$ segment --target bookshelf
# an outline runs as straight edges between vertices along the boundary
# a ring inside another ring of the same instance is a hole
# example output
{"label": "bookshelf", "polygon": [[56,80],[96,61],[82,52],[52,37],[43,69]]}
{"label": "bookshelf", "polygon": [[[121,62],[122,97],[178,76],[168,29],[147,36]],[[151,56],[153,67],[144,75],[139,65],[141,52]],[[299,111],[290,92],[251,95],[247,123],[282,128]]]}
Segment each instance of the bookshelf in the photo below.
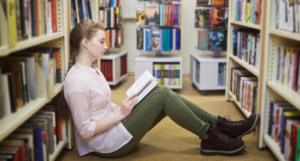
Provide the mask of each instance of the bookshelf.
{"label": "bookshelf", "polygon": [[[155,57],[154,55],[137,55],[135,58],[134,63],[135,61],[135,82],[144,72],[144,71],[148,70],[151,74],[155,76],[160,83],[161,81],[160,75],[158,78],[157,75],[154,73],[158,70],[160,70],[161,71],[166,69],[166,67],[163,69],[159,66],[159,69],[155,69],[155,65],[165,65],[169,66],[174,64],[178,65],[179,75],[179,79],[177,73],[177,82],[179,83],[175,83],[176,85],[172,84],[174,83],[167,83],[170,85],[162,84],[168,86],[172,89],[182,89],[182,70],[181,72],[182,66],[182,59],[180,56],[172,55],[167,55],[159,57]],[[170,73],[171,72],[175,70],[169,67],[167,67]],[[172,77],[169,77],[169,82]],[[174,76],[173,79],[175,78]]]}
{"label": "bookshelf", "polygon": [[[60,48],[61,64],[61,79],[64,80],[64,76],[67,70],[68,63],[69,57],[69,37],[71,26],[71,9],[70,4],[71,0],[66,1],[62,0],[55,0],[56,4],[56,11],[57,31],[52,33],[45,33],[38,36],[30,36],[24,40],[18,40],[15,45],[10,45],[8,34],[5,33],[9,30],[8,24],[2,16],[4,12],[2,7],[0,4],[0,21],[1,25],[0,32],[1,37],[0,50],[0,59],[4,59],[8,56],[11,56],[15,54],[22,54],[23,51],[29,48],[36,47],[56,47]],[[63,87],[63,83],[56,83],[50,90],[54,92],[49,94],[50,95],[38,96],[35,100],[31,100],[27,103],[21,108],[17,108],[17,111],[11,114],[4,117],[0,120],[0,142],[7,138],[9,135],[17,129],[30,118],[45,105],[50,102],[56,96],[60,93]],[[53,154],[49,154],[49,160],[54,161],[64,147],[65,148],[72,149],[74,145],[73,127],[70,119],[67,123],[62,126],[64,132],[62,137],[62,141],[57,144]],[[91,12],[94,20],[98,20],[98,0],[89,0],[91,4]],[[43,79],[41,75],[36,75],[36,80]],[[44,93],[48,92],[43,91]],[[74,0],[76,2],[78,1]]]}
{"label": "bookshelf", "polygon": [[[258,88],[257,113],[261,115],[260,123],[256,130],[256,135],[259,148],[268,147],[278,159],[283,161],[287,160],[284,153],[282,153],[278,142],[275,142],[274,138],[268,134],[268,129],[272,126],[269,121],[272,117],[271,108],[271,102],[276,101],[284,101],[295,107],[295,110],[300,110],[299,94],[288,85],[284,85],[280,80],[278,76],[280,65],[277,64],[280,60],[279,55],[282,51],[280,47],[298,47],[300,42],[300,33],[291,32],[286,30],[280,30],[276,28],[277,13],[276,6],[280,5],[278,1],[275,2],[271,0],[262,1],[261,14],[261,23],[258,25],[235,21],[234,9],[235,7],[235,1],[231,0],[229,8],[230,12],[229,16],[230,26],[229,24],[228,43],[227,68],[236,67],[243,67],[258,78],[259,90]],[[256,68],[250,65],[236,56],[233,56],[233,33],[232,31],[234,27],[237,28],[248,28],[256,30],[260,32],[260,41],[261,45],[259,59],[260,57],[259,68]],[[236,101],[235,97],[230,90],[228,86],[226,89],[226,98],[231,99],[239,106],[239,102]],[[227,69],[227,86],[230,79],[231,71]],[[241,111],[247,116],[243,110]]]}
{"label": "bookshelf", "polygon": [[202,91],[204,95],[206,95],[206,91],[211,90],[225,90],[225,83],[221,86],[221,79],[223,84],[223,79],[225,81],[225,78],[222,76],[225,76],[226,70],[225,72],[223,67],[223,73],[221,78],[221,68],[220,66],[222,63],[225,68],[224,64],[226,64],[226,60],[227,60],[225,56],[221,57],[215,57],[211,55],[201,55],[193,53],[190,53],[190,80],[192,80],[193,84],[193,86],[197,88]]}
{"label": "bookshelf", "polygon": [[[112,80],[108,80],[108,84],[111,85],[116,85],[125,78],[128,74],[128,52],[126,51],[121,51],[123,52],[110,53],[106,53],[101,60],[101,64],[102,66],[102,61],[110,61],[112,62],[111,66],[111,70]],[[103,63],[103,65],[104,67],[101,66],[101,72],[106,76],[107,71],[104,71],[108,69],[109,68],[105,67],[105,63]]]}

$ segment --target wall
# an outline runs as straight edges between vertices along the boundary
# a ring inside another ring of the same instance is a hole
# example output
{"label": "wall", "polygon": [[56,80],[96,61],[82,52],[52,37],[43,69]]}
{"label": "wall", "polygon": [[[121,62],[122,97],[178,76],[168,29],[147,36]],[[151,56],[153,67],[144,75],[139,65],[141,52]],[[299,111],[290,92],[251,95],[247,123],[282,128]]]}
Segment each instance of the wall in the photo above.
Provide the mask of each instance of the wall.
{"label": "wall", "polygon": [[[183,75],[187,75],[189,74],[190,64],[189,65],[190,59],[190,53],[209,53],[207,52],[200,51],[195,48],[197,45],[197,29],[195,29],[194,24],[194,14],[196,6],[196,0],[183,0],[181,1],[182,7],[181,24],[180,29],[181,27],[181,49],[179,52],[175,51],[173,55],[179,55],[182,57],[183,61]],[[136,49],[136,29],[137,27],[135,23],[135,19],[123,19],[123,23],[124,31],[123,35],[124,35],[122,50],[127,50],[129,58],[128,57],[129,65],[128,69],[130,73],[134,73],[134,59],[136,55],[140,52]]]}

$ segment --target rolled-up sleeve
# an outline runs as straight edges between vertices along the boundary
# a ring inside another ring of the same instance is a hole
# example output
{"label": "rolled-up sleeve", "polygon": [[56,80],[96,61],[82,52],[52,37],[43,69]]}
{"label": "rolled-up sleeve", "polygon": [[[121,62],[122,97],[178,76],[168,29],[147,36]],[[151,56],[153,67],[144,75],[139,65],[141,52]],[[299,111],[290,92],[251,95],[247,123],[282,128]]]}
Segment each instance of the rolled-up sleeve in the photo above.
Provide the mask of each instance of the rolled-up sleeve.
{"label": "rolled-up sleeve", "polygon": [[87,90],[79,80],[72,80],[72,81],[69,85],[70,88],[72,88],[70,93],[65,95],[66,98],[72,114],[72,116],[76,129],[80,135],[82,139],[87,139],[91,138],[94,134],[96,125],[96,121],[92,121],[91,117],[90,108],[90,103],[89,94]]}

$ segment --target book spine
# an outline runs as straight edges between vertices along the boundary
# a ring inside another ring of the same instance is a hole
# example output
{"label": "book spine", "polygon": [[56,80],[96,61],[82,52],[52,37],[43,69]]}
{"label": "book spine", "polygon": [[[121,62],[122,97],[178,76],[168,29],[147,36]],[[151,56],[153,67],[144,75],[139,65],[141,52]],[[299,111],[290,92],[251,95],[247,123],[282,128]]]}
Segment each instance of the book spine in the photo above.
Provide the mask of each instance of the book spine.
{"label": "book spine", "polygon": [[160,12],[159,17],[160,17],[159,24],[161,26],[163,26],[163,4],[159,4],[159,14]]}

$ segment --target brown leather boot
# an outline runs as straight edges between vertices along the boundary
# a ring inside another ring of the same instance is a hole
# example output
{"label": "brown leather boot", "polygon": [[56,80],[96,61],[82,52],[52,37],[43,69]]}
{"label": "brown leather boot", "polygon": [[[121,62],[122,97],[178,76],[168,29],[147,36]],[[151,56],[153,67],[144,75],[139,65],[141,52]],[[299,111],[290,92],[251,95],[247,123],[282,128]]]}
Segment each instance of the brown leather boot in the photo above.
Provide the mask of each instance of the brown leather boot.
{"label": "brown leather boot", "polygon": [[217,153],[221,154],[230,155],[237,153],[243,150],[246,146],[243,140],[239,139],[232,139],[227,136],[224,134],[223,134],[216,129],[216,125],[215,125],[211,123],[211,124],[208,130],[204,135],[200,137],[202,139],[201,144],[201,148],[200,150],[201,154],[206,155],[213,155]]}
{"label": "brown leather boot", "polygon": [[245,135],[246,135],[250,133],[254,130],[256,126],[259,121],[260,116],[256,114],[252,114],[248,119],[239,121],[232,121],[231,122],[230,117],[228,118],[218,116],[218,120],[216,126],[217,129],[222,133],[226,135],[231,138],[241,138]]}

